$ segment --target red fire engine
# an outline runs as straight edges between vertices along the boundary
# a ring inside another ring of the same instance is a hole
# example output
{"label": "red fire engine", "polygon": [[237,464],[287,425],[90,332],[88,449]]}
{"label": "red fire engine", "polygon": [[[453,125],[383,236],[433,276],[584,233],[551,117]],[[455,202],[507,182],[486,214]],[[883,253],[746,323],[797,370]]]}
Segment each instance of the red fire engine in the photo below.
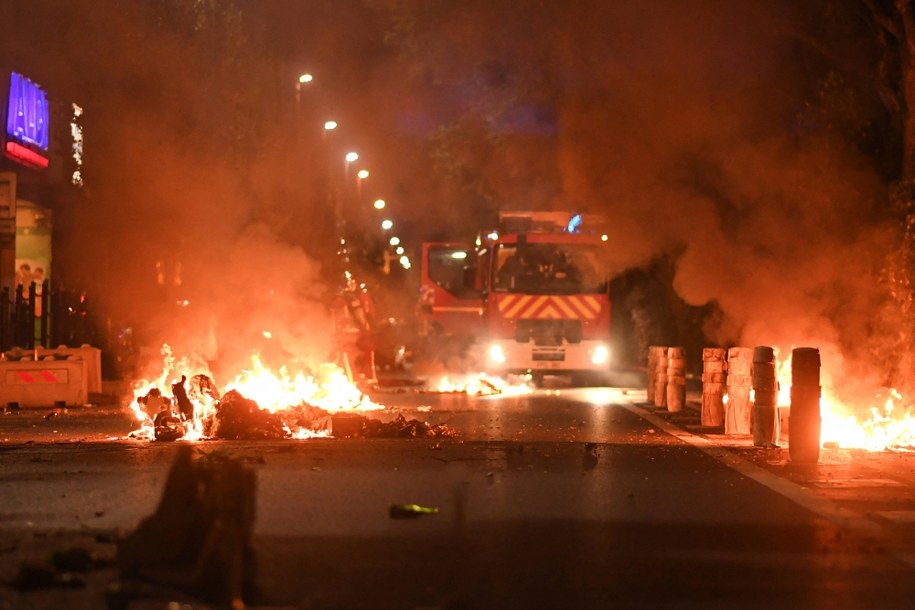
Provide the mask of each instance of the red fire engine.
{"label": "red fire engine", "polygon": [[479,235],[475,248],[461,243],[425,243],[423,247],[420,305],[421,327],[430,344],[455,346],[475,352],[483,361],[484,370],[494,373],[532,373],[536,378],[548,373],[603,374],[610,371],[610,312],[609,281],[602,254],[606,237],[599,232],[599,219],[565,212],[508,212],[500,214],[498,229]]}

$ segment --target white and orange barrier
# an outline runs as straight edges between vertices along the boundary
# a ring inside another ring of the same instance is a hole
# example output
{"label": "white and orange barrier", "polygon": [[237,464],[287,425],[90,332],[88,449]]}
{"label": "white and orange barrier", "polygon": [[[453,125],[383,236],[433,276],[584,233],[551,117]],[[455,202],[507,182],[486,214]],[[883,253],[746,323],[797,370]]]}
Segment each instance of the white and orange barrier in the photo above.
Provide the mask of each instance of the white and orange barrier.
{"label": "white and orange barrier", "polygon": [[4,353],[0,363],[0,407],[15,403],[22,407],[47,407],[59,405],[78,406],[89,404],[89,393],[101,391],[100,349],[86,345],[76,348],[37,349],[28,351],[16,350]]}

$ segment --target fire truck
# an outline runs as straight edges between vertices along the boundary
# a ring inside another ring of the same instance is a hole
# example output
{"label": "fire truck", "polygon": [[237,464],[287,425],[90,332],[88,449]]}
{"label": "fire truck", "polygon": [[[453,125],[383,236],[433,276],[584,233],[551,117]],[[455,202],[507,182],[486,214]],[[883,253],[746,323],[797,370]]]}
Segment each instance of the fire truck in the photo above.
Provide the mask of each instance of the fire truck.
{"label": "fire truck", "polygon": [[604,377],[610,368],[610,313],[609,278],[602,254],[607,238],[600,230],[600,218],[565,212],[533,212],[501,212],[497,228],[479,234],[475,245],[443,242],[423,243],[419,314],[421,331],[429,344],[474,354],[486,372],[495,374],[530,373],[537,381],[547,374],[571,374],[579,379]]}

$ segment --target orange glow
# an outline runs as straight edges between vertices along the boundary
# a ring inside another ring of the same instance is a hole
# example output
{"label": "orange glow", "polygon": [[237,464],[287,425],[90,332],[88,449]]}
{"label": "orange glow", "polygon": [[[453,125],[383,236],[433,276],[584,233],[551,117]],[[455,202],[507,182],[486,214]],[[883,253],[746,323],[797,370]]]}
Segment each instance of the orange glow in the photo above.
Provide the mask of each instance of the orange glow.
{"label": "orange glow", "polygon": [[[875,390],[871,405],[867,405],[866,416],[855,415],[862,412],[861,405],[844,404],[836,395],[834,389],[827,384],[828,375],[824,374],[820,402],[821,430],[821,444],[830,443],[843,448],[855,448],[869,451],[908,450],[915,448],[915,412],[912,405],[907,403],[899,392],[893,389]],[[782,407],[790,407],[791,359],[790,355],[777,364],[777,376],[779,384],[778,404]],[[824,362],[824,371],[828,371]]]}
{"label": "orange glow", "polygon": [[442,377],[435,391],[446,393],[464,393],[475,396],[482,395],[523,395],[532,393],[533,389],[528,382],[512,383],[500,378],[488,376],[484,372],[474,376],[469,376],[460,381],[453,382],[446,376]]}
{"label": "orange glow", "polygon": [[[345,371],[333,364],[323,364],[315,371],[289,371],[285,366],[276,371],[266,367],[257,353],[253,353],[248,367],[220,389],[221,394],[234,390],[257,403],[260,409],[273,413],[303,405],[311,405],[331,412],[380,410],[385,407],[373,402],[351,382]],[[188,357],[176,358],[167,344],[162,347],[162,371],[155,379],[137,381],[134,385],[133,400],[130,407],[142,427],[131,436],[151,439],[155,437],[154,419],[162,404],[172,403],[171,384],[178,382],[182,375],[191,376],[201,374],[213,378],[205,360]],[[182,438],[186,440],[204,439],[203,422],[215,413],[216,401],[209,396],[188,393],[194,408],[194,419],[184,423],[186,432]],[[328,435],[306,429],[287,430],[292,438],[302,439]],[[162,402],[156,401],[154,406],[142,404],[140,399],[148,395],[152,388],[159,388],[163,397]]]}

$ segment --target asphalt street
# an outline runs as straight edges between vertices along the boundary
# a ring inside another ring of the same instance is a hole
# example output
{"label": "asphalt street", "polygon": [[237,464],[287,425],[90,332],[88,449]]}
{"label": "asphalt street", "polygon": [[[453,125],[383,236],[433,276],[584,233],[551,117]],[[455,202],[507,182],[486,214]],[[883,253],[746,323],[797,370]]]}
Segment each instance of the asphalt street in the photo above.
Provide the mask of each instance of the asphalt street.
{"label": "asphalt street", "polygon": [[[272,608],[909,608],[915,604],[915,462],[912,455],[824,450],[819,465],[792,465],[785,449],[753,449],[748,440],[702,432],[691,413],[673,415],[644,405],[643,390],[562,388],[537,391],[533,396],[484,398],[402,391],[375,396],[389,408],[371,416],[385,419],[401,414],[451,426],[459,433],[456,439],[318,439],[306,441],[207,441],[194,444],[197,454],[224,455],[240,461],[257,474],[255,536],[257,591],[249,605]],[[127,439],[134,422],[117,406],[57,412],[45,410],[3,415],[0,424],[0,581],[13,581],[23,562],[40,560],[56,548],[79,546],[113,559],[114,543],[155,510],[178,445]],[[84,588],[46,588],[25,592],[12,587],[0,587],[1,608],[104,608],[104,590],[118,579],[115,568],[103,565],[81,576]],[[438,508],[439,513],[405,521],[389,517],[390,504],[413,503]],[[153,593],[131,602],[131,608],[166,608],[167,596]]]}

